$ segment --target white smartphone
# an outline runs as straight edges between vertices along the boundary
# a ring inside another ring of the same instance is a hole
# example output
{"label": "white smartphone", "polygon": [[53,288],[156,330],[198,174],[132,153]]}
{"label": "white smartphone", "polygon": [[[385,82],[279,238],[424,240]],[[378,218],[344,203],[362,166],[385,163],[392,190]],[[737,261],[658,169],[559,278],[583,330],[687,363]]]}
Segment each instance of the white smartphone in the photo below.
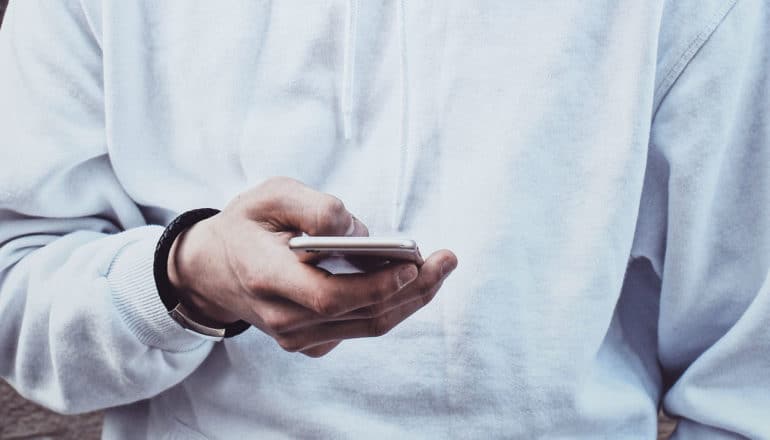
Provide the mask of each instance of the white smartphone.
{"label": "white smartphone", "polygon": [[330,236],[298,236],[289,240],[289,248],[296,252],[317,254],[319,258],[330,257],[348,256],[373,260],[391,261],[395,260],[412,262],[419,266],[423,265],[423,259],[420,254],[417,244],[414,240],[397,238],[365,237]]}

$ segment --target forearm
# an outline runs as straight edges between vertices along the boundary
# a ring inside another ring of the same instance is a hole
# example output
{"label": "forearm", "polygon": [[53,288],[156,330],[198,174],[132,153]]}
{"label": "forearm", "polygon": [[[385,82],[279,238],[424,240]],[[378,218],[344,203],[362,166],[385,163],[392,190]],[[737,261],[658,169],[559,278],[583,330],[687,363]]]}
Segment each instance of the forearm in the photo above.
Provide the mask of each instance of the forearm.
{"label": "forearm", "polygon": [[5,244],[0,250],[0,261],[4,269],[0,276],[0,344],[5,355],[0,360],[0,374],[24,396],[57,411],[66,413],[81,412],[123,404],[150,397],[179,382],[197,367],[210,351],[211,344],[185,331],[168,317],[154,290],[152,275],[152,248],[162,230],[158,227],[147,226],[116,234],[79,231],[52,240],[43,247],[38,246],[43,236],[23,237]]}

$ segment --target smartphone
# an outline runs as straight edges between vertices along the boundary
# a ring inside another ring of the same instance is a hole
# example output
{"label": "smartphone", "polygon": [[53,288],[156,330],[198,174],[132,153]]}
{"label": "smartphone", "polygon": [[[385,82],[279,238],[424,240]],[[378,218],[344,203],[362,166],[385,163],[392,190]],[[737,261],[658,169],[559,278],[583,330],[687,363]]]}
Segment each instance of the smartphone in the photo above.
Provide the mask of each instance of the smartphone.
{"label": "smartphone", "polygon": [[385,262],[396,261],[408,261],[420,266],[424,263],[415,240],[397,238],[363,237],[331,236],[299,236],[290,239],[289,244],[290,249],[296,252],[317,254],[319,258],[332,257],[351,257],[355,259],[376,260]]}

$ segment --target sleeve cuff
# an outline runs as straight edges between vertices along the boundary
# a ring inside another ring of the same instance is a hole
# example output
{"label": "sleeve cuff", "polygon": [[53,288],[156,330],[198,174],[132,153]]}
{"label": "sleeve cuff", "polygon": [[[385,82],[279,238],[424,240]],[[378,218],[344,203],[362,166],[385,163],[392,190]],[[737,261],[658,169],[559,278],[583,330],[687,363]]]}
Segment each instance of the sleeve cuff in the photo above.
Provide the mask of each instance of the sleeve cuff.
{"label": "sleeve cuff", "polygon": [[133,334],[144,344],[173,352],[189,351],[198,347],[208,341],[203,337],[187,331],[170,317],[158,294],[153,274],[153,262],[156,243],[163,231],[162,228],[153,229],[151,236],[133,242],[125,246],[118,252],[107,273],[107,280],[112,293],[112,298],[120,316]]}

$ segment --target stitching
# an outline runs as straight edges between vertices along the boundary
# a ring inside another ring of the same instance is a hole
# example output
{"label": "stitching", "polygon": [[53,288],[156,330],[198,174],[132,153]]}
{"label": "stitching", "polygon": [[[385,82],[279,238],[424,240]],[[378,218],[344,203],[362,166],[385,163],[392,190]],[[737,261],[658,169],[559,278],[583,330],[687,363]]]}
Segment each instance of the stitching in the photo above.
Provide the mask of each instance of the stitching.
{"label": "stitching", "polygon": [[725,3],[714,15],[707,25],[694,39],[688,46],[678,60],[669,70],[655,91],[654,96],[653,119],[668,93],[697,53],[706,43],[736,4],[738,0],[732,0]]}

